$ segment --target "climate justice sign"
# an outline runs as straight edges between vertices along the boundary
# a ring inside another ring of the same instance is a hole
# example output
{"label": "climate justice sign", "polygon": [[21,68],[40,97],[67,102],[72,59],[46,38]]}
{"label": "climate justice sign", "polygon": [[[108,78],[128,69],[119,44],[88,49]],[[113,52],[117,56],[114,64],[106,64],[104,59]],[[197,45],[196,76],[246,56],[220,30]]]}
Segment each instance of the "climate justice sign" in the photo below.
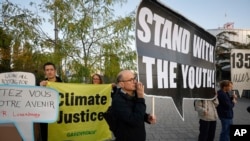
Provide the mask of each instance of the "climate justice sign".
{"label": "climate justice sign", "polygon": [[48,141],[53,141],[58,140],[62,141],[71,140],[84,140],[89,141],[106,140],[111,138],[111,133],[107,124],[103,117],[104,112],[106,111],[108,107],[111,103],[111,99],[110,95],[111,91],[111,84],[102,84],[98,85],[88,84],[63,83],[49,82],[47,86],[55,89],[59,91],[60,102],[59,103],[59,115],[56,122],[52,123],[53,124],[48,124]]}
{"label": "climate justice sign", "polygon": [[139,80],[145,84],[145,93],[156,96],[163,96],[172,97],[173,100],[180,114],[183,115],[182,107],[183,103],[183,98],[213,98],[215,90],[215,71],[214,58],[216,38],[203,29],[176,12],[156,1],[143,0],[140,4],[137,11],[136,26],[136,43],[138,58]]}

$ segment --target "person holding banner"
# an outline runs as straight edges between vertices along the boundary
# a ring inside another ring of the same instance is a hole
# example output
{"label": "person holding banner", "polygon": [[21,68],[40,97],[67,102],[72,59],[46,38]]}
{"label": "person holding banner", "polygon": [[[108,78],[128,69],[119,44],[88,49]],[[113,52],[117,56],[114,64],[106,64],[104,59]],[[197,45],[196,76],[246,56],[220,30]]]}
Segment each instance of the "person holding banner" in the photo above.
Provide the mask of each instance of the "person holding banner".
{"label": "person holding banner", "polygon": [[[92,76],[92,80],[91,84],[104,84],[104,82],[101,75],[96,73],[97,74],[93,74]],[[115,83],[112,83],[111,87],[112,85],[111,98],[112,98],[115,93],[116,89],[117,89],[117,85]]]}
{"label": "person holding banner", "polygon": [[231,81],[227,80],[224,80],[220,82],[220,90],[218,90],[218,96],[219,104],[217,108],[218,115],[221,122],[222,127],[220,135],[220,141],[229,141],[230,139],[230,126],[233,122],[233,108],[236,102],[236,100],[237,96],[234,94],[233,93],[231,97],[230,94],[230,90],[231,92],[233,88],[233,84]]}
{"label": "person holding banner", "polygon": [[216,126],[216,121],[218,118],[218,116],[216,108],[217,107],[219,103],[216,94],[216,96],[214,99],[210,100],[196,100],[195,103],[195,110],[198,112],[199,120],[200,118],[199,122],[200,126],[199,129],[200,133],[199,134],[198,141],[213,141],[215,136]]}
{"label": "person holding banner", "polygon": [[57,76],[56,75],[56,68],[55,64],[51,63],[52,62],[48,62],[44,64],[43,67],[45,75],[45,77],[46,79],[41,81],[40,84],[40,86],[46,86],[48,81],[55,82],[62,82],[61,78]]}
{"label": "person holding banner", "polygon": [[103,84],[103,81],[101,75],[96,73],[97,74],[92,75],[92,84]]}
{"label": "person holding banner", "polygon": [[[96,73],[92,75],[92,84],[103,84],[104,83],[101,75]],[[112,98],[117,88],[115,84],[113,82],[112,86],[111,97]],[[112,131],[112,136],[111,141],[115,140],[113,132]]]}
{"label": "person holding banner", "polygon": [[[41,81],[40,84],[40,86],[46,86],[48,82],[48,81],[53,82],[62,82],[61,78],[57,76],[56,75],[57,72],[55,64],[50,62],[48,62],[43,65],[43,69],[45,74],[45,78],[47,79]],[[47,141],[48,135],[48,124],[46,123],[42,123],[38,124],[35,124],[36,128],[35,126],[35,138],[41,138],[38,140]],[[40,137],[36,137],[39,136],[36,130],[40,130],[40,135],[41,133]]]}
{"label": "person holding banner", "polygon": [[156,119],[154,115],[147,114],[146,111],[146,106],[144,96],[144,86],[141,82],[137,82],[137,78],[135,77],[134,73],[128,70],[124,70],[119,73],[117,77],[117,83],[119,88],[116,93],[113,97],[112,101],[112,105],[114,114],[116,117],[118,122],[117,125],[117,129],[114,133],[115,137],[116,137],[116,141],[145,141],[146,139],[146,133],[144,121],[145,122],[152,124],[156,123]]}

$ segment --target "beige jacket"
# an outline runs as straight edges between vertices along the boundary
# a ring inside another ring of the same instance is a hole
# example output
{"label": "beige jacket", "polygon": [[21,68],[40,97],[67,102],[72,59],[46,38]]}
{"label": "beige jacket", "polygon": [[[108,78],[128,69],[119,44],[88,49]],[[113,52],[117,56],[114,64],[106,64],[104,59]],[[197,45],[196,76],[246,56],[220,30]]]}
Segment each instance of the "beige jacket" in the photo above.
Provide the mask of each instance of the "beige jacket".
{"label": "beige jacket", "polygon": [[199,118],[206,121],[216,121],[218,117],[217,111],[216,108],[218,106],[219,102],[217,98],[217,97],[212,100],[195,100],[195,109],[198,113]]}

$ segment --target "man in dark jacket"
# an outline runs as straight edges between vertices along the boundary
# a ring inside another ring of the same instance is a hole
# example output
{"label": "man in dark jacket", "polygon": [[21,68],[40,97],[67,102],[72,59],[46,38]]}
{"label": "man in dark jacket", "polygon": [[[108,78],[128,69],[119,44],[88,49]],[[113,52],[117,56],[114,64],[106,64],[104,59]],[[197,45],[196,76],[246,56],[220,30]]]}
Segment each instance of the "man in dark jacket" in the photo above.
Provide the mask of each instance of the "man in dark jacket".
{"label": "man in dark jacket", "polygon": [[230,96],[229,92],[233,90],[232,89],[233,85],[231,81],[227,80],[224,80],[220,82],[220,90],[217,92],[218,96],[219,104],[217,108],[218,115],[220,119],[222,127],[220,135],[220,141],[229,141],[230,139],[230,125],[231,125],[233,121],[232,122],[233,116],[233,108],[236,102],[237,95],[233,94]]}
{"label": "man in dark jacket", "polygon": [[117,129],[114,133],[115,137],[116,137],[116,141],[145,141],[146,139],[145,122],[152,124],[156,122],[155,116],[148,114],[146,114],[146,106],[144,96],[144,87],[142,83],[138,82],[137,81],[135,76],[132,72],[128,70],[124,70],[119,73],[117,77],[117,82],[119,87],[118,91],[113,97],[112,104],[113,110],[118,122],[117,123]]}
{"label": "man in dark jacket", "polygon": [[53,82],[62,82],[62,80],[56,75],[57,73],[56,67],[53,63],[49,62],[48,62],[44,64],[43,67],[46,78],[40,82],[40,86],[46,86],[48,81]]}
{"label": "man in dark jacket", "polygon": [[[62,82],[62,80],[55,74],[57,74],[56,65],[55,67],[54,63],[48,62],[44,64],[43,67],[45,75],[46,78],[40,82],[40,86],[46,86],[48,82],[48,81],[53,82]],[[47,141],[48,135],[48,124],[46,123],[42,123],[38,124],[35,124],[36,128],[35,126],[35,135],[36,140]],[[41,135],[36,135],[39,134]]]}

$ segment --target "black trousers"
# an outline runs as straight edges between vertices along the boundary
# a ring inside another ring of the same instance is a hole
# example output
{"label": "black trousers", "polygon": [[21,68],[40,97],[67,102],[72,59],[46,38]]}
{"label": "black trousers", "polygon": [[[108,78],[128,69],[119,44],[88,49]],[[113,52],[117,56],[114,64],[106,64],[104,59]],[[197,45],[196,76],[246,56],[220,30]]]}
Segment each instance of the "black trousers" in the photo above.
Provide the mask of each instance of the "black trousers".
{"label": "black trousers", "polygon": [[216,125],[216,121],[205,121],[200,119],[199,123],[200,123],[199,131],[200,130],[198,141],[213,141],[215,136]]}

